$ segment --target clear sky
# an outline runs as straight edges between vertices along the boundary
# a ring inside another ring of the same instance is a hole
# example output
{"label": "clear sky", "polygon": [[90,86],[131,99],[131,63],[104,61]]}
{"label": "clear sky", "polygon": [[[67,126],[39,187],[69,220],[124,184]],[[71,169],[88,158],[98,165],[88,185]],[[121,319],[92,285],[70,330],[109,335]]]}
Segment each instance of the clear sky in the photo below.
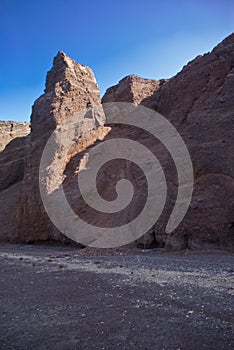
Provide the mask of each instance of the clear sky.
{"label": "clear sky", "polygon": [[46,73],[51,67],[53,58],[59,50],[64,51],[78,62],[90,66],[94,71],[102,96],[107,88],[115,84],[126,75],[134,74],[147,78],[157,79],[170,77],[175,74],[190,60],[199,54],[209,51],[219,42],[234,31],[234,0],[101,0],[0,0],[0,120],[6,120],[29,121],[33,101],[43,93],[45,82]]}

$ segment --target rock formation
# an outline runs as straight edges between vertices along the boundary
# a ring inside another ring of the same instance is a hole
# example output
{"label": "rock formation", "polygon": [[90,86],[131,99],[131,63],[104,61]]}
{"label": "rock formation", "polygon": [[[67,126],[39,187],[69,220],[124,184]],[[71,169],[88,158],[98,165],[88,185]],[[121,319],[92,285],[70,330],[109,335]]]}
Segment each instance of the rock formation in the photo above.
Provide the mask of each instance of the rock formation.
{"label": "rock formation", "polygon": [[[176,231],[170,236],[164,235],[167,209],[154,230],[155,234],[151,238],[152,243],[154,239],[159,243],[165,244],[167,249],[196,248],[204,248],[208,246],[233,247],[234,239],[234,179],[234,102],[234,33],[222,42],[209,53],[198,57],[186,65],[181,72],[156,89],[154,93],[142,100],[141,104],[156,110],[164,116],[175,126],[182,136],[189,150],[193,162],[195,181],[193,198],[187,215]],[[173,170],[173,164],[166,159],[162,157],[163,147],[160,152],[157,145],[159,157],[168,177]],[[103,101],[118,101],[110,88],[103,98]],[[124,78],[114,90],[121,91],[124,84]],[[121,95],[121,101],[132,102],[127,93],[124,99]],[[172,186],[169,197],[169,203],[174,191]],[[140,133],[137,140],[141,139]],[[130,89],[134,89],[133,83]]]}
{"label": "rock formation", "polygon": [[118,101],[119,102],[129,102],[139,104],[146,98],[153,95],[158,88],[164,84],[167,80],[163,79],[159,80],[144,79],[140,77],[133,75],[129,75],[121,80],[118,84],[108,89],[102,99],[102,103],[114,102]]}
{"label": "rock formation", "polygon": [[9,237],[8,232],[11,232],[14,236],[14,232],[16,221],[15,209],[18,204],[18,196],[22,189],[22,184],[24,176],[25,163],[26,141],[29,136],[27,136],[30,131],[30,123],[0,122],[0,195],[0,235],[1,239],[8,239]]}
{"label": "rock formation", "polygon": [[[57,231],[50,221],[43,207],[40,196],[39,189],[39,165],[43,149],[50,135],[58,125],[62,125],[64,121],[68,121],[73,114],[89,106],[100,104],[100,94],[94,77],[91,69],[75,62],[61,51],[55,58],[53,67],[47,75],[45,92],[34,104],[32,109],[31,124],[31,134],[25,139],[20,140],[24,143],[24,153],[19,155],[23,157],[23,165],[18,183],[16,188],[14,183],[5,190],[0,192],[1,210],[0,214],[1,230],[0,235],[1,239],[26,242],[53,239],[63,241],[67,239]],[[19,161],[17,154],[11,154],[11,158]],[[5,182],[4,174],[1,173],[1,181]]]}
{"label": "rock formation", "polygon": [[9,121],[9,122],[0,121],[0,152],[4,150],[5,146],[11,141],[16,138],[18,138],[26,136],[30,133],[30,123],[24,122],[13,122]]}
{"label": "rock formation", "polygon": [[[118,85],[108,89],[101,102],[131,102],[144,105],[157,111],[167,118],[177,129],[183,138],[189,150],[194,168],[195,181],[193,198],[188,212],[183,221],[171,235],[165,235],[165,227],[176,198],[177,188],[177,179],[175,166],[165,147],[146,132],[136,130],[132,127],[103,126],[92,114],[89,127],[81,120],[82,136],[76,139],[65,163],[63,185],[68,199],[74,210],[90,222],[100,226],[109,227],[127,222],[136,216],[144,206],[145,195],[142,189],[146,184],[142,172],[135,165],[125,161],[114,161],[101,169],[97,182],[100,193],[105,199],[112,200],[116,182],[124,176],[132,181],[135,191],[133,200],[125,212],[114,215],[99,213],[90,208],[83,202],[78,189],[75,175],[84,161],[87,150],[98,142],[117,137],[127,137],[142,143],[156,155],[164,168],[168,186],[168,196],[164,212],[155,226],[136,243],[145,247],[164,246],[169,250],[206,248],[213,247],[232,249],[234,241],[234,219],[233,215],[234,201],[234,170],[233,166],[234,142],[233,132],[234,122],[234,37],[233,33],[221,43],[210,53],[200,56],[185,66],[181,72],[171,79],[158,81],[129,76],[121,80]],[[47,75],[45,92],[35,103],[32,110],[30,135],[12,140],[0,154],[1,169],[0,178],[0,223],[0,239],[29,242],[43,240],[67,240],[52,224],[44,210],[40,196],[38,172],[41,155],[47,140],[55,128],[69,122],[71,116],[85,108],[101,104],[97,83],[90,68],[76,63],[60,51],[55,58],[53,68]],[[7,136],[1,137],[2,147],[11,139]],[[21,136],[16,132],[9,137]],[[0,129],[9,127],[4,123]]]}

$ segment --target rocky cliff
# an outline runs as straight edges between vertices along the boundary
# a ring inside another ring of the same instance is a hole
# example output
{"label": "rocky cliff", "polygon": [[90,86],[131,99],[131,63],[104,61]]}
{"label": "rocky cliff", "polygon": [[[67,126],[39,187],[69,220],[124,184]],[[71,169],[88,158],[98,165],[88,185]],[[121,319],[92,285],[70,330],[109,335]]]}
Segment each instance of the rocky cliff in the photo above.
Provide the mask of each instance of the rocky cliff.
{"label": "rocky cliff", "polygon": [[119,102],[129,102],[139,104],[145,99],[153,94],[158,88],[164,84],[167,80],[163,79],[159,80],[144,79],[140,77],[133,75],[129,75],[121,80],[118,84],[108,89],[102,99],[102,103],[114,102],[118,101]]}
{"label": "rocky cliff", "polygon": [[[67,239],[59,233],[51,223],[45,211],[40,197],[39,188],[39,166],[42,153],[45,145],[50,135],[57,126],[69,121],[73,114],[89,106],[100,104],[100,96],[96,81],[90,68],[77,63],[60,51],[55,58],[52,69],[47,75],[45,93],[33,104],[31,119],[31,134],[25,139],[15,139],[19,143],[24,145],[22,154],[14,153],[17,148],[13,148],[13,152],[11,155],[12,162],[20,162],[19,158],[23,158],[23,169],[18,180],[17,186],[13,183],[6,186],[5,174],[1,174],[1,180],[4,184],[4,188],[0,193],[1,209],[0,216],[1,228],[0,235],[1,239],[27,242],[53,239],[63,241]],[[0,154],[5,157],[5,150]]]}
{"label": "rocky cliff", "polygon": [[22,183],[25,171],[25,163],[26,141],[29,136],[27,136],[30,132],[30,123],[2,122],[0,122],[0,209],[0,235],[1,239],[9,239],[8,231],[9,232],[14,235],[14,233],[16,222],[16,214],[15,209],[18,204],[18,199],[19,195],[22,190]]}
{"label": "rocky cliff", "polygon": [[[112,227],[118,224],[124,224],[138,215],[145,203],[145,194],[142,189],[146,184],[143,174],[135,165],[125,161],[114,161],[103,168],[98,177],[98,187],[102,196],[108,200],[113,200],[113,192],[116,182],[125,175],[133,184],[135,192],[132,202],[125,211],[115,215],[100,213],[86,206],[80,195],[75,175],[86,158],[86,152],[99,142],[118,137],[126,137],[142,143],[154,153],[160,161],[165,171],[168,188],[168,193],[165,210],[156,225],[141,239],[136,243],[146,247],[161,246],[174,250],[187,248],[200,249],[211,247],[233,249],[234,219],[233,215],[234,199],[234,170],[233,166],[234,142],[233,132],[234,118],[234,35],[230,35],[210,53],[200,56],[185,66],[181,72],[171,79],[158,81],[129,76],[121,80],[119,84],[107,90],[102,102],[131,102],[149,107],[157,111],[167,118],[177,129],[182,136],[189,150],[193,162],[195,177],[194,192],[190,208],[183,221],[172,234],[165,234],[165,227],[174,204],[177,191],[177,178],[175,166],[165,147],[146,132],[137,130],[132,127],[102,126],[92,115],[89,127],[81,120],[82,136],[76,139],[74,147],[65,161],[63,185],[68,199],[74,210],[90,222],[98,226]],[[53,239],[61,241],[67,240],[51,223],[43,207],[40,196],[38,172],[41,155],[47,140],[55,128],[68,122],[75,112],[101,103],[97,85],[91,69],[77,63],[60,51],[54,60],[53,68],[47,75],[45,92],[34,104],[31,119],[31,132],[29,136],[16,139],[8,144],[0,154],[1,164],[16,163],[15,170],[10,172],[8,164],[0,174],[1,185],[0,194],[0,220],[1,224],[0,239],[19,240],[24,242]],[[8,173],[12,175],[12,179],[8,180]]]}
{"label": "rocky cliff", "polygon": [[9,122],[0,121],[0,152],[4,150],[5,146],[14,139],[26,136],[30,133],[30,123],[24,122],[13,122],[9,121]]}
{"label": "rocky cliff", "polygon": [[[167,118],[177,129],[182,136],[189,150],[193,163],[195,180],[193,198],[187,215],[176,231],[171,236],[163,235],[168,214],[166,209],[149,240],[164,243],[168,249],[193,248],[202,248],[210,246],[233,247],[234,233],[234,180],[234,101],[234,33],[222,42],[209,53],[196,58],[185,66],[181,72],[160,86],[152,93],[148,94],[140,103],[157,111]],[[108,89],[102,101],[118,101],[118,97],[112,92],[125,90],[124,78],[115,88]],[[158,156],[164,166],[168,179],[173,171],[173,164],[162,156],[164,148],[158,145]],[[121,101],[131,102],[132,98],[127,94],[121,97]],[[173,200],[174,191],[172,186],[169,196],[169,202]],[[134,84],[131,84],[131,90],[134,90]],[[151,148],[154,147],[155,143],[151,143]],[[137,138],[141,140],[140,132]],[[141,86],[141,78],[138,82]]]}

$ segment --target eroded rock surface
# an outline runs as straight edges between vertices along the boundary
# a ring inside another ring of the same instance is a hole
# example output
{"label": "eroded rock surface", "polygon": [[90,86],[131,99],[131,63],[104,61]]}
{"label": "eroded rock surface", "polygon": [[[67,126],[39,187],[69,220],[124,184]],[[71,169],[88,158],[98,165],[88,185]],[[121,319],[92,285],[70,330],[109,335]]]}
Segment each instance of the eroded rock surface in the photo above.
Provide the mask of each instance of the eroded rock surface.
{"label": "eroded rock surface", "polygon": [[143,100],[148,97],[153,95],[158,88],[164,84],[167,80],[163,79],[159,80],[146,79],[139,77],[135,75],[129,75],[121,80],[118,84],[108,89],[102,99],[103,103],[113,102],[117,101],[118,102],[129,102],[139,104]]}
{"label": "eroded rock surface", "polygon": [[[233,249],[234,243],[234,219],[233,215],[234,201],[234,170],[233,166],[234,142],[234,35],[230,35],[210,53],[200,56],[185,66],[181,72],[171,79],[158,81],[129,76],[121,80],[119,84],[107,90],[101,102],[131,102],[144,105],[157,111],[167,118],[177,129],[183,138],[190,153],[194,169],[194,192],[190,208],[183,221],[172,234],[165,234],[165,228],[176,199],[178,185],[175,165],[166,148],[150,134],[132,127],[114,126],[103,126],[100,120],[91,113],[88,120],[80,120],[79,131],[74,140],[74,145],[66,155],[63,151],[56,155],[55,161],[59,163],[59,159],[65,156],[63,172],[64,179],[63,184],[67,198],[73,209],[90,222],[98,226],[107,227],[123,224],[136,217],[144,205],[146,191],[142,190],[147,185],[141,170],[128,161],[113,161],[101,169],[97,181],[98,188],[101,196],[109,201],[115,199],[115,185],[121,178],[126,177],[132,182],[135,191],[132,203],[124,211],[115,215],[100,213],[90,208],[83,202],[77,186],[77,173],[85,163],[88,151],[99,142],[118,137],[129,138],[140,142],[152,151],[159,160],[165,172],[168,189],[166,206],[158,222],[137,244],[149,248],[154,246],[165,247],[169,250],[178,250],[186,248],[199,249],[213,247]],[[88,67],[76,63],[62,52],[55,57],[53,67],[47,76],[45,93],[34,103],[31,121],[31,134],[25,138],[21,138],[7,150],[0,154],[5,165],[11,158],[15,170],[11,172],[12,180],[8,176],[8,165],[1,174],[1,190],[0,194],[1,208],[0,217],[1,225],[0,238],[25,242],[43,240],[68,240],[51,223],[44,209],[40,196],[38,171],[43,148],[54,129],[73,120],[74,114],[84,109],[101,103],[99,92],[93,73]],[[58,174],[52,173],[49,181],[56,184]],[[18,156],[11,153],[18,147]]]}
{"label": "eroded rock surface", "polygon": [[16,138],[23,137],[29,134],[30,132],[30,123],[26,122],[8,122],[0,121],[0,152],[3,151],[7,144],[11,141]]}
{"label": "eroded rock surface", "polygon": [[25,169],[25,163],[26,141],[29,136],[27,136],[30,132],[30,123],[0,122],[0,239],[8,239],[11,237],[7,234],[10,232],[14,235],[16,224],[16,209],[19,204],[19,196],[22,190],[22,181],[24,177]]}
{"label": "eroded rock surface", "polygon": [[[166,245],[167,249],[198,248],[204,248],[208,246],[225,247],[233,248],[234,240],[234,160],[233,156],[234,152],[234,33],[222,42],[209,53],[198,57],[186,65],[181,72],[157,88],[153,94],[149,94],[141,103],[146,106],[156,110],[164,116],[175,126],[182,136],[189,150],[193,164],[195,181],[193,198],[188,212],[184,220],[170,236],[164,234],[165,226],[168,215],[168,206],[155,228],[153,236],[151,233],[142,239],[143,244],[155,241]],[[173,164],[167,159],[163,159],[161,146],[156,146],[160,160],[168,177],[173,171]],[[109,89],[104,97],[103,101],[118,101],[120,95],[111,93],[113,89]],[[173,201],[172,196],[176,197],[175,188],[173,185],[169,192],[169,202]],[[132,102],[132,97],[127,94],[121,97],[121,101]],[[114,91],[122,90],[123,79],[117,87],[113,87]],[[134,90],[134,84],[131,84],[131,90]],[[151,147],[155,148],[155,143],[151,143]],[[139,132],[138,141],[142,138]]]}
{"label": "eroded rock surface", "polygon": [[[25,241],[23,242],[54,239],[63,241],[67,239],[54,228],[45,212],[40,196],[39,189],[39,166],[42,153],[45,145],[50,135],[57,126],[69,121],[73,114],[89,106],[100,104],[100,96],[97,84],[91,69],[83,65],[77,63],[67,56],[63,52],[59,52],[54,61],[53,67],[47,76],[45,93],[35,102],[32,110],[31,123],[31,134],[25,139],[19,139],[20,145],[23,146],[23,155],[11,154],[12,161],[20,162],[20,157],[24,159],[24,170],[20,177],[17,186],[8,186],[7,190],[3,189],[0,193],[1,209],[1,227],[0,238],[3,239]],[[4,185],[6,188],[6,183],[4,180]]]}

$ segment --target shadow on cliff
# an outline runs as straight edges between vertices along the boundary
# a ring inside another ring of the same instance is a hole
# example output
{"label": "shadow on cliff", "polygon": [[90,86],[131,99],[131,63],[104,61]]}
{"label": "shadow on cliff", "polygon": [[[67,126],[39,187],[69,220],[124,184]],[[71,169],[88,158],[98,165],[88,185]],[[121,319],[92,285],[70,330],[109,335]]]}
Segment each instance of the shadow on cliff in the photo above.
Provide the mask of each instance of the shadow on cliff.
{"label": "shadow on cliff", "polygon": [[5,190],[19,182],[23,180],[25,172],[25,147],[27,136],[23,137],[18,137],[9,142],[5,147],[3,151],[0,152],[0,191]]}

